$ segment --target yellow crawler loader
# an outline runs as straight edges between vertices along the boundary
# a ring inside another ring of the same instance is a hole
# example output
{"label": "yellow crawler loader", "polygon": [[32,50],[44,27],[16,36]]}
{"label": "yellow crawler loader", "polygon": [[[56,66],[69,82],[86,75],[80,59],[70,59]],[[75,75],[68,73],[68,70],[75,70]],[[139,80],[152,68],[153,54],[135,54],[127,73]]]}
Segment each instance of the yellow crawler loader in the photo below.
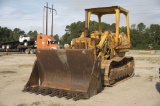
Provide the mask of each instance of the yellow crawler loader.
{"label": "yellow crawler loader", "polygon": [[[94,95],[95,95],[102,90],[102,86],[112,86],[124,80],[129,78],[134,75],[134,61],[133,57],[125,57],[125,53],[129,51],[131,45],[130,40],[129,18],[127,10],[121,7],[117,6],[110,7],[103,7],[97,8],[85,9],[86,14],[85,23],[85,29],[81,36],[77,38],[72,39],[71,43],[71,47],[67,49],[38,49],[36,53],[37,58],[35,61],[29,80],[25,86],[23,91],[32,92],[38,94],[54,96],[61,97],[65,97],[68,99],[72,98],[75,100],[89,98]],[[109,30],[102,31],[101,20],[101,16],[109,14],[115,14],[116,26],[115,33]],[[89,34],[90,18],[91,14],[98,16],[99,24],[99,30]],[[120,18],[120,14],[124,15],[126,19],[126,25],[127,35],[123,32],[120,33],[119,28]]]}

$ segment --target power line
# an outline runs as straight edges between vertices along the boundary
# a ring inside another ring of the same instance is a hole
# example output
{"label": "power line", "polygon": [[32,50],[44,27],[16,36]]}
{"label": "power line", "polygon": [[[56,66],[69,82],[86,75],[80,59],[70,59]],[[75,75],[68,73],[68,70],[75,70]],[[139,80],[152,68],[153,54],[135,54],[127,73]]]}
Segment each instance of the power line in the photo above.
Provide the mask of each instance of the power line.
{"label": "power line", "polygon": [[[53,12],[54,10],[57,14],[57,11],[53,8],[53,4],[52,3],[52,8],[48,7],[48,3],[45,4],[47,5],[43,7],[46,9],[46,36],[48,32],[48,10],[51,10],[52,12],[52,17],[51,30],[51,35],[53,35]],[[44,16],[43,15],[43,17],[44,17]]]}
{"label": "power line", "polygon": [[[143,4],[141,5],[125,5],[122,7],[126,7],[139,6],[148,6],[151,5],[149,6],[154,5],[158,5],[156,4]],[[33,11],[33,9],[37,10],[37,7],[31,7],[27,8],[24,8],[20,10],[25,10],[32,9]],[[71,9],[67,11],[72,11],[83,10],[81,8],[79,9]],[[83,3],[85,2],[77,1]],[[63,10],[62,8],[62,11],[65,11],[65,9]],[[87,3],[86,5],[88,5]],[[72,2],[73,2],[73,1],[72,0]],[[79,4],[78,3],[78,5],[79,5]]]}
{"label": "power line", "polygon": [[[60,13],[56,16],[65,16],[69,17],[76,14],[80,14],[76,12],[69,12],[71,13],[62,14]],[[157,13],[149,12],[148,10],[148,12],[142,11],[144,12],[131,12],[128,14],[159,14]],[[153,9],[155,10],[160,10],[160,9]],[[1,17],[0,19],[2,19]],[[159,12],[160,11],[158,11],[158,12]],[[31,12],[31,14],[32,14],[32,13]],[[82,13],[81,12],[81,14],[82,14]]]}
{"label": "power line", "polygon": [[[151,13],[148,11],[151,11],[153,15],[153,12],[152,11],[156,10],[160,10],[160,9],[151,9],[153,10],[148,9],[150,10],[140,10],[144,12],[137,12],[135,13],[131,11],[130,14],[149,14]],[[59,16],[65,16],[77,14],[80,14],[76,12],[78,11],[74,11],[70,12],[66,11],[66,14],[60,12],[58,15]],[[33,12],[35,13],[24,13],[24,15],[27,15],[32,14],[30,15],[34,14],[38,14],[38,12]],[[16,16],[16,14],[2,14],[0,13],[2,15],[11,15],[9,16],[13,15]],[[145,12],[147,11],[147,13]],[[1,17],[2,17],[2,16],[1,15]]]}
{"label": "power line", "polygon": [[[71,10],[73,9],[69,10],[64,10],[67,12],[63,13],[62,14],[63,9],[62,8],[57,16],[61,16],[59,17],[55,17],[56,19],[59,18],[65,18],[63,17],[67,18],[74,17],[79,17],[75,14],[77,14],[81,13],[76,11],[82,11],[82,9],[77,9]],[[148,11],[160,10],[160,9],[150,9],[146,10],[140,10],[144,12],[138,12],[140,11],[134,12],[131,11],[129,14],[133,15],[131,14],[159,14],[157,13],[150,12]],[[146,5],[142,4],[144,5],[138,5],[124,6],[123,7],[139,6],[144,6],[153,5],[157,5],[155,4],[144,4]],[[13,19],[14,17],[11,18],[11,17],[7,18],[0,18],[0,20],[3,20],[1,21],[6,20],[4,21],[11,20],[15,20],[17,19]],[[23,19],[18,19],[16,20],[18,21],[33,20],[40,20],[38,19],[32,19],[27,18]],[[25,15],[37,13],[38,15],[38,12],[33,12],[35,13],[26,13]],[[14,15],[16,14],[12,14],[10,15]],[[2,16],[3,14],[0,13]],[[23,10],[25,10],[24,8]],[[2,17],[1,15],[0,17]]]}

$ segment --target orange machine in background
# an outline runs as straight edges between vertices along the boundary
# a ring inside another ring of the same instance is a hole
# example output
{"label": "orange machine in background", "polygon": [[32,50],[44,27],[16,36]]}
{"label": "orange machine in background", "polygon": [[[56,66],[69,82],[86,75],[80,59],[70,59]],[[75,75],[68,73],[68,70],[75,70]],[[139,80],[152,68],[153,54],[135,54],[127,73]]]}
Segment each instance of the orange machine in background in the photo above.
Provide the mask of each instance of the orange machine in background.
{"label": "orange machine in background", "polygon": [[56,41],[53,37],[53,36],[46,35],[40,34],[38,34],[37,37],[37,49],[41,48],[50,49],[58,49],[59,48],[58,41]]}

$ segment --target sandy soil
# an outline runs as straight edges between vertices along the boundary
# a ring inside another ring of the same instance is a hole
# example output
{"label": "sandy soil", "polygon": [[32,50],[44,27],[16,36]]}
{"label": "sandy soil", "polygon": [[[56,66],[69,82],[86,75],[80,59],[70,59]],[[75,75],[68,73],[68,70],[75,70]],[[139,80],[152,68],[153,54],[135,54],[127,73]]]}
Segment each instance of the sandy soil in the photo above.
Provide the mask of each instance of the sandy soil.
{"label": "sandy soil", "polygon": [[132,78],[117,85],[113,87],[107,87],[100,93],[94,96],[89,99],[76,101],[71,100],[73,99],[67,100],[65,98],[61,98],[46,96],[38,95],[27,93],[22,92],[22,90],[28,79],[30,75],[35,58],[36,58],[35,55],[18,54],[6,55],[0,56],[0,106],[160,106],[160,82],[159,78],[158,69],[160,66],[160,54],[158,53],[152,52],[154,53],[146,52],[132,51],[126,54],[132,56],[135,58],[135,76]]}

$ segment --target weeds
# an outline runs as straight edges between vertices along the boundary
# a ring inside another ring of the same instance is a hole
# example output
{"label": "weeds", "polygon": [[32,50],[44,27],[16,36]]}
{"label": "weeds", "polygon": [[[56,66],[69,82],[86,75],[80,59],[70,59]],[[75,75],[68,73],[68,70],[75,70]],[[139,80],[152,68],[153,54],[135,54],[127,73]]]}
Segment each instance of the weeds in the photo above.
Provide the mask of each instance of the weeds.
{"label": "weeds", "polygon": [[149,76],[148,79],[151,83],[153,79],[153,76]]}
{"label": "weeds", "polygon": [[34,65],[30,64],[21,64],[23,65],[18,65],[19,69],[21,67],[30,67]]}
{"label": "weeds", "polygon": [[[51,103],[47,106],[64,106],[59,103]],[[65,106],[77,106],[73,104],[72,104],[68,104]]]}
{"label": "weeds", "polygon": [[61,106],[60,103],[54,103],[56,104],[52,103],[47,106]]}
{"label": "weeds", "polygon": [[1,73],[4,74],[9,74],[18,73],[15,71],[0,71],[0,75]]}
{"label": "weeds", "polygon": [[38,101],[34,102],[30,105],[33,106],[39,106],[40,104],[40,102]]}
{"label": "weeds", "polygon": [[136,77],[140,77],[140,75],[136,74],[138,75],[133,76]]}
{"label": "weeds", "polygon": [[[49,104],[48,103],[46,104],[46,103],[42,103],[38,101],[32,103],[32,104],[21,104],[16,106],[64,106],[61,104],[60,103],[51,103]],[[73,105],[69,104],[68,105],[65,105],[65,106],[77,106],[73,104]],[[48,104],[48,105],[47,104]]]}
{"label": "weeds", "polygon": [[138,67],[137,68],[141,69],[152,70],[156,68],[154,67]]}

